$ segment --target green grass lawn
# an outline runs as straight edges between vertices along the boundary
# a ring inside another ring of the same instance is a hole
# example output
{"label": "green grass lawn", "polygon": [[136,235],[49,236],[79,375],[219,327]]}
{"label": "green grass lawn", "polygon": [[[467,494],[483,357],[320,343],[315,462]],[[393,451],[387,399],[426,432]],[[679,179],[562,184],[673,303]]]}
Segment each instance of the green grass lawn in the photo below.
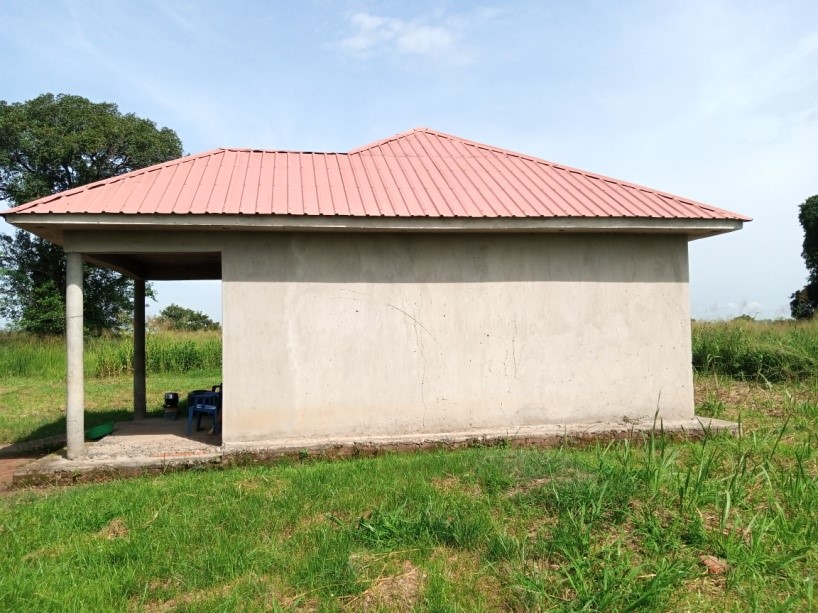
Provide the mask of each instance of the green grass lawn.
{"label": "green grass lawn", "polygon": [[[534,450],[502,446],[331,461],[311,456],[271,465],[248,465],[70,487],[6,492],[0,500],[0,610],[77,611],[458,610],[816,610],[818,569],[818,383],[813,372],[771,382],[766,376],[726,378],[714,358],[696,380],[697,413],[743,423],[743,437],[720,435],[698,441],[651,439]],[[61,430],[64,383],[31,375],[0,379],[0,436],[9,441]],[[131,380],[122,375],[87,380],[88,424],[114,410],[129,415]],[[186,391],[210,383],[218,370],[149,375],[149,405],[158,411],[164,390]],[[726,573],[710,574],[699,556],[713,556],[727,563]]]}
{"label": "green grass lawn", "polygon": [[[66,356],[64,339],[56,337],[34,337],[23,334],[0,331],[0,444],[25,441],[65,433],[65,388]],[[183,400],[185,392],[209,387],[221,381],[221,337],[219,332],[161,332],[148,334],[146,341],[146,366],[148,373],[146,384],[148,411],[160,416],[165,392],[178,391]],[[101,423],[131,419],[133,410],[133,393],[132,370],[133,342],[128,335],[86,338],[84,349],[86,427],[92,427]]]}
{"label": "green grass lawn", "polygon": [[[743,437],[719,436],[699,442],[655,440],[536,450],[485,448],[332,461],[306,457],[300,462],[191,472],[61,489],[20,491],[0,497],[0,610],[359,610],[469,610],[536,609],[810,610],[818,606],[814,593],[818,560],[818,430],[818,387],[803,383],[766,385],[708,377],[697,379],[700,412],[744,422]],[[707,574],[700,555],[721,557],[729,566],[725,574]]]}
{"label": "green grass lawn", "polygon": [[[12,376],[0,379],[0,444],[26,441],[65,433],[65,378],[48,376],[40,377],[31,375],[26,377]],[[115,377],[87,378],[85,382],[85,427],[89,428],[105,422],[130,420],[133,416],[133,381],[131,377],[119,375]],[[209,370],[183,373],[170,373],[150,374],[146,382],[147,408],[152,416],[161,416],[165,391],[179,391],[182,401],[186,392],[196,389],[208,388],[222,379],[219,370]]]}

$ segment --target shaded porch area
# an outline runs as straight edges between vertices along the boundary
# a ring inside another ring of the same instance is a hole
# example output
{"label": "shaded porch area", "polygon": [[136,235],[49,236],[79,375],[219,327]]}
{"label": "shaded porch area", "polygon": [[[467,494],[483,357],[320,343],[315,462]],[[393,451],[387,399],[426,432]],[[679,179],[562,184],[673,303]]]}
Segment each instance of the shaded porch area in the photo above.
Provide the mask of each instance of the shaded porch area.
{"label": "shaded porch area", "polygon": [[[146,373],[146,282],[152,280],[221,280],[221,252],[203,248],[212,244],[201,239],[190,241],[171,234],[158,241],[156,236],[124,236],[108,234],[102,239],[98,236],[72,237],[78,245],[66,249],[66,338],[67,358],[66,431],[67,445],[64,460],[83,462],[92,460],[96,449],[103,457],[117,459],[121,450],[124,458],[140,458],[136,463],[150,464],[167,454],[163,449],[173,448],[176,456],[198,455],[199,451],[196,447],[174,444],[160,438],[154,448],[152,440],[133,446],[133,436],[172,437],[185,436],[185,421],[178,427],[147,420]],[[83,317],[84,290],[83,283],[83,262],[115,270],[132,279],[134,284],[133,339],[133,423],[122,422],[112,437],[106,437],[101,445],[89,446],[85,443],[83,354],[84,350]],[[174,251],[166,250],[165,242],[174,245]],[[195,435],[190,442],[198,442]]]}

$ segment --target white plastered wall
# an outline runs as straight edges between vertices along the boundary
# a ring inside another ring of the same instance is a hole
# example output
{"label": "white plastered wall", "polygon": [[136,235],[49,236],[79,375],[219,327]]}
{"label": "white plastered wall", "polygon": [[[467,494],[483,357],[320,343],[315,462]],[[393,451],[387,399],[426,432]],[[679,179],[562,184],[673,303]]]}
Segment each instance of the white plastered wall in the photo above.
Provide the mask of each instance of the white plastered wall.
{"label": "white plastered wall", "polygon": [[225,409],[223,434],[225,443],[300,438],[348,439],[375,436],[429,435],[468,431],[499,431],[545,424],[652,418],[658,409],[662,419],[693,418],[687,250],[685,235],[611,234],[463,234],[250,233],[223,235],[222,252]]}

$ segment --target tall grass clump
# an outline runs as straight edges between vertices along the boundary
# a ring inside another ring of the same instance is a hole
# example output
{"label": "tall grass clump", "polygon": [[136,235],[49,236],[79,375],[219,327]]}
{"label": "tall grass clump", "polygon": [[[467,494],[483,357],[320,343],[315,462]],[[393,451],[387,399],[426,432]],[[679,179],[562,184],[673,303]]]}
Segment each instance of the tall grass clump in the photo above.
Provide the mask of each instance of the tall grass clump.
{"label": "tall grass clump", "polygon": [[[178,373],[200,370],[221,370],[221,337],[218,331],[208,332],[159,332],[149,334],[146,339],[146,368],[149,374]],[[0,377],[29,377],[33,376],[59,379],[65,377],[66,359],[65,340],[61,337],[39,337],[16,333],[1,333],[0,338]],[[86,338],[84,345],[85,374],[90,377],[106,377],[133,374],[133,339],[129,336],[101,336]]]}
{"label": "tall grass clump", "polygon": [[26,377],[34,375],[43,376],[65,376],[66,351],[64,339],[60,337],[40,337],[24,334],[8,332],[0,332],[0,377]]}
{"label": "tall grass clump", "polygon": [[[152,333],[146,337],[146,369],[148,373],[172,373],[199,370],[219,370],[221,366],[221,336],[218,331],[212,332],[174,332]],[[87,365],[89,374],[98,378],[133,373],[133,339],[129,337],[95,339],[90,344]]]}
{"label": "tall grass clump", "polygon": [[810,378],[818,375],[818,321],[797,322],[791,321],[758,322],[750,319],[735,319],[730,321],[714,322],[694,322],[692,328],[693,367],[696,371],[703,374],[721,374],[740,379],[763,379],[769,381],[780,381]]}

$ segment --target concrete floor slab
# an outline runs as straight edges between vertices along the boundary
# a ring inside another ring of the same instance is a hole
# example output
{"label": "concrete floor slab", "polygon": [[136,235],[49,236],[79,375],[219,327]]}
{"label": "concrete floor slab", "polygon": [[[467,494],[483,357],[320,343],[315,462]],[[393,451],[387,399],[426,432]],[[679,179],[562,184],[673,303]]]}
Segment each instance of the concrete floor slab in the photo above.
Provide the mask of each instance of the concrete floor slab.
{"label": "concrete floor slab", "polygon": [[341,457],[363,455],[373,455],[385,450],[398,451],[443,448],[454,448],[505,443],[515,447],[549,447],[572,442],[579,443],[597,440],[636,439],[646,436],[652,431],[661,431],[670,436],[688,438],[700,438],[706,435],[721,432],[738,433],[738,423],[708,418],[695,418],[690,420],[680,420],[653,424],[653,420],[636,421],[554,424],[518,428],[513,430],[473,431],[407,436],[384,436],[361,438],[278,439],[261,441],[228,443],[223,446],[224,458],[228,461],[233,457],[246,456],[264,458],[310,455],[320,455],[330,457]]}
{"label": "concrete floor slab", "polygon": [[28,464],[15,472],[13,479],[14,484],[41,484],[71,482],[114,476],[125,476],[142,473],[155,472],[210,463],[218,463],[222,458],[221,438],[206,431],[193,432],[191,436],[186,435],[187,420],[147,419],[117,423],[113,433],[97,441],[87,441],[80,456],[73,460],[67,459],[65,449],[43,457]]}
{"label": "concrete floor slab", "polygon": [[[434,435],[375,437],[352,439],[283,439],[222,445],[219,436],[200,431],[186,436],[186,420],[147,419],[116,424],[114,433],[96,442],[87,442],[79,459],[67,460],[64,449],[27,464],[13,474],[14,485],[30,485],[79,482],[170,471],[210,464],[228,464],[249,460],[258,460],[307,454],[334,457],[376,454],[383,451],[465,447],[477,444],[494,444],[505,442],[513,446],[551,446],[565,442],[637,438],[647,435],[654,429],[653,421],[633,422],[629,421],[550,425],[489,432],[473,431]],[[701,437],[708,433],[726,432],[737,433],[738,425],[732,422],[707,418],[697,418],[692,420],[665,422],[654,427],[672,436]]]}

